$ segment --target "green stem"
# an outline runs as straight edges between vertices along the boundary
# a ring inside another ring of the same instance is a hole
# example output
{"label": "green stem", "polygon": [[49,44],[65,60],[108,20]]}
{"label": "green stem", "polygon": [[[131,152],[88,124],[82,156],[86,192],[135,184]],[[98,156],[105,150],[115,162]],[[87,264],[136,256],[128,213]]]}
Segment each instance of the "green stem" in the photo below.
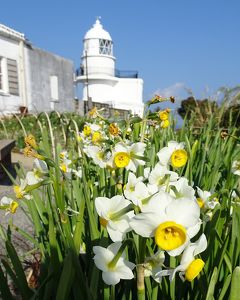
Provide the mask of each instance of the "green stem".
{"label": "green stem", "polygon": [[141,264],[137,266],[137,290],[138,300],[145,300],[145,293],[144,276],[144,268],[142,264]]}

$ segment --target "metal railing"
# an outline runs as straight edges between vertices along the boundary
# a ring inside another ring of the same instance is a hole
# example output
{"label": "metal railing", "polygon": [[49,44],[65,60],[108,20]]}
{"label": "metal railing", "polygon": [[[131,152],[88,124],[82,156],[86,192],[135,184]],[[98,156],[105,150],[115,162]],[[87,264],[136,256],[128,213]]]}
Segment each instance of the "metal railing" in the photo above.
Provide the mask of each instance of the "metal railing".
{"label": "metal railing", "polygon": [[[115,69],[114,71],[115,77],[120,78],[138,78],[138,71],[128,70],[121,70]],[[88,73],[88,75],[97,74],[103,74],[101,73],[110,74],[108,75],[112,74],[112,69],[110,68],[104,68],[100,67],[98,68],[94,67],[93,69],[89,68]],[[76,77],[86,75],[85,69],[82,67],[80,67],[75,71]]]}

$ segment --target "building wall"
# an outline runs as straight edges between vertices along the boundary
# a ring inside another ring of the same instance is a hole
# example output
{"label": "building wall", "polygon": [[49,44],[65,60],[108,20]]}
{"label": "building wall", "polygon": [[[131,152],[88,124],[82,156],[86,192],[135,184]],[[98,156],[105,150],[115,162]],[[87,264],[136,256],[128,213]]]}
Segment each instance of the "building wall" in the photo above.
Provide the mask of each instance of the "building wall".
{"label": "building wall", "polygon": [[117,83],[114,87],[114,107],[122,109],[127,109],[131,110],[134,114],[137,114],[142,115],[144,106],[142,101],[143,93],[143,80],[139,78],[135,79],[131,78],[119,78],[118,82]]}
{"label": "building wall", "polygon": [[143,80],[139,78],[120,78],[112,77],[113,80],[106,80],[101,79],[95,80],[90,78],[92,77],[90,76],[88,88],[86,82],[84,83],[83,94],[83,100],[87,100],[87,90],[90,98],[94,102],[105,103],[109,105],[114,108],[124,110],[130,110],[133,114],[137,114],[142,116],[144,105],[142,101],[143,93]]}
{"label": "building wall", "polygon": [[92,101],[97,102],[107,103],[107,104],[111,105],[114,98],[113,92],[112,81],[104,80],[89,80],[89,82],[88,87],[86,83],[84,86],[83,93],[83,100],[87,100],[88,98],[87,96],[91,97]]}
{"label": "building wall", "polygon": [[[18,66],[19,62],[19,42],[17,41],[6,38],[7,37],[0,36],[0,57],[5,57],[3,58],[9,59],[16,60]],[[22,101],[20,96],[20,92],[19,90],[19,95],[12,95],[8,92],[6,93],[0,92],[0,113],[19,112],[19,108],[22,104]],[[18,79],[19,77],[19,67],[18,69]]]}
{"label": "building wall", "polygon": [[[60,112],[69,111],[74,111],[74,94],[73,77],[74,69],[73,62],[48,52],[42,50],[37,48],[28,49],[28,64],[30,69],[31,87],[31,96],[30,94],[31,101],[29,104],[29,111],[34,112],[49,111],[56,110]],[[52,97],[53,92],[51,90],[51,76],[57,77],[57,89],[58,99]]]}

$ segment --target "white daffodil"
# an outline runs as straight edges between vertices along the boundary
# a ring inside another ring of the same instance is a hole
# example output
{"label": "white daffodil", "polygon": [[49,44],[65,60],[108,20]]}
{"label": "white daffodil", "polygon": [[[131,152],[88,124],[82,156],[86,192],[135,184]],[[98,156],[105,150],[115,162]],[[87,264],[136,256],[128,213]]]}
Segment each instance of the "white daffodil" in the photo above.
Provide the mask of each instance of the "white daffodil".
{"label": "white daffodil", "polygon": [[25,198],[29,200],[30,198],[31,200],[31,196],[24,190],[27,188],[27,180],[20,179],[20,185],[15,185],[14,187],[14,191],[17,198],[20,199]]}
{"label": "white daffodil", "polygon": [[232,167],[232,173],[236,175],[240,176],[240,160],[235,160],[234,162],[233,160]]}
{"label": "white daffodil", "polygon": [[180,272],[179,275],[182,280],[192,281],[195,277],[196,278],[203,268],[205,263],[204,263],[202,259],[195,259],[195,256],[206,250],[207,246],[207,242],[206,237],[203,233],[198,240],[194,243],[190,243],[183,252],[181,260],[180,265],[175,268],[176,269],[160,271],[156,276],[168,276],[169,274],[171,282],[174,279],[176,272]]}
{"label": "white daffodil", "polygon": [[48,173],[48,168],[46,162],[42,160],[36,159],[35,158],[33,165],[33,171],[31,171],[27,172],[26,177],[27,185],[32,185],[36,184],[44,179],[44,175]]}
{"label": "white daffodil", "polygon": [[168,141],[168,146],[161,149],[157,154],[157,155],[159,159],[159,163],[164,166],[168,166],[169,164],[176,168],[178,168],[183,166],[186,164],[188,157],[187,153],[184,149],[184,144],[183,142],[179,143],[175,141],[170,141],[169,143]]}
{"label": "white daffodil", "polygon": [[184,177],[180,177],[176,182],[171,182],[170,184],[171,188],[170,193],[172,195],[176,198],[187,198],[194,199],[195,197],[195,190],[189,185],[188,180],[188,179]]}
{"label": "white daffodil", "polygon": [[88,156],[93,159],[93,162],[101,168],[106,168],[108,162],[108,158],[107,158],[103,149],[99,146],[93,146],[92,145],[84,147],[84,151],[86,154]]}
{"label": "white daffodil", "polygon": [[171,182],[175,182],[179,177],[177,173],[172,171],[168,170],[166,166],[164,166],[159,163],[157,163],[153,169],[149,174],[149,178],[148,179],[150,184],[152,184],[156,185],[160,188],[164,188],[163,189],[167,186],[165,185],[168,184]]}
{"label": "white daffodil", "polygon": [[217,199],[215,198],[211,198],[212,194],[208,191],[202,191],[198,186],[197,188],[197,192],[199,197],[197,198],[197,202],[200,208],[202,209],[209,210],[213,210],[219,203]]}
{"label": "white daffodil", "polygon": [[131,199],[132,195],[134,195],[135,191],[136,191],[135,189],[136,185],[138,182],[142,182],[143,181],[143,177],[142,176],[137,178],[134,173],[130,172],[128,177],[128,181],[124,188],[124,195],[125,195],[127,199]]}
{"label": "white daffodil", "polygon": [[172,199],[172,198],[168,193],[160,192],[151,198],[149,202],[146,211],[137,215],[130,220],[130,225],[136,233],[144,237],[155,237],[155,241],[159,248],[168,252],[172,256],[179,255],[189,243],[190,239],[196,235],[200,228],[201,223],[199,218],[200,214],[200,208],[194,200],[187,198]]}
{"label": "white daffodil", "polygon": [[136,172],[138,166],[141,165],[145,165],[145,161],[141,159],[144,155],[146,144],[145,144],[141,142],[138,142],[131,145],[130,146],[123,143],[117,143],[114,148],[113,151],[113,166],[117,167],[118,168],[125,168],[133,172]]}
{"label": "white daffodil", "polygon": [[117,241],[122,241],[124,237],[127,232],[131,231],[131,226],[130,228],[129,222],[134,215],[134,211],[131,208],[131,202],[122,196],[118,195],[111,198],[103,197],[99,197],[95,199],[95,204],[96,210],[100,218],[100,224],[106,228],[112,241],[116,242]]}
{"label": "white daffodil", "polygon": [[158,192],[158,190],[157,186],[153,185],[151,185],[147,186],[147,185],[140,181],[141,182],[137,182],[135,186],[134,192],[125,194],[126,198],[127,198],[132,201],[135,205],[139,207],[142,212],[145,209],[143,208],[148,202],[148,198],[152,196],[154,194]]}
{"label": "white daffodil", "polygon": [[126,198],[132,201],[135,205],[140,207],[141,209],[143,204],[142,201],[152,195],[158,191],[157,187],[153,185],[148,185],[148,186],[142,182],[143,178],[144,177],[138,177],[138,178],[133,174],[135,173],[129,173],[128,181],[125,187],[124,188],[124,194]]}
{"label": "white daffodil", "polygon": [[0,201],[0,209],[4,209],[6,210],[6,214],[10,213],[14,214],[16,211],[19,205],[18,202],[17,202],[12,199],[8,197],[4,196]]}
{"label": "white daffodil", "polygon": [[82,170],[83,169],[79,168],[76,170],[73,169],[72,171],[75,175],[76,176],[80,178],[82,178]]}
{"label": "white daffodil", "polygon": [[147,277],[151,276],[156,282],[160,283],[162,278],[162,277],[158,275],[161,270],[162,272],[162,268],[165,258],[165,256],[164,251],[158,250],[153,256],[149,257],[146,258],[144,264],[144,276]]}
{"label": "white daffodil", "polygon": [[61,160],[67,159],[68,157],[68,152],[66,151],[62,151],[62,153],[61,151],[59,155]]}
{"label": "white daffodil", "polygon": [[72,172],[72,168],[70,167],[72,163],[72,161],[70,159],[66,158],[65,158],[61,160],[60,165],[59,164],[60,169],[64,175],[65,177],[70,178],[71,178]]}
{"label": "white daffodil", "polygon": [[102,271],[102,278],[105,283],[109,285],[115,285],[119,283],[120,279],[125,279],[129,280],[134,278],[134,275],[132,271],[136,265],[126,260],[125,259],[124,251],[122,254],[115,262],[114,259],[118,254],[118,252],[122,244],[119,242],[110,245],[106,248],[100,247],[102,246],[97,246],[93,247],[93,251],[95,255],[94,258],[95,265]]}

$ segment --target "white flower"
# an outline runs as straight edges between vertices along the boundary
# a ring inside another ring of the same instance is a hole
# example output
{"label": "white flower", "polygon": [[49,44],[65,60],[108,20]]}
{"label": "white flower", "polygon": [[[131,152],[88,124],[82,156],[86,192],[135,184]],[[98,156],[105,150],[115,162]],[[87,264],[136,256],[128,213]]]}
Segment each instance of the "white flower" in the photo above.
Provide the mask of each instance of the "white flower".
{"label": "white flower", "polygon": [[20,199],[24,198],[29,200],[31,199],[31,195],[27,194],[28,193],[24,190],[27,188],[27,180],[25,179],[20,179],[20,185],[15,185],[14,187],[14,191],[16,195],[17,198]]}
{"label": "white flower", "polygon": [[97,165],[101,168],[106,168],[108,160],[106,159],[104,151],[101,147],[97,146],[87,146],[85,147],[84,148],[84,152],[85,152],[87,156],[91,157],[96,165]]}
{"label": "white flower", "polygon": [[68,157],[68,152],[66,151],[62,151],[62,153],[61,151],[59,155],[61,160],[67,159]]}
{"label": "white flower", "polygon": [[[171,164],[175,167],[178,167],[184,165],[186,161],[185,161],[187,157],[186,155],[186,151],[184,149],[184,144],[183,142],[179,143],[175,141],[170,141],[169,143],[168,141],[168,146],[161,149],[157,154],[157,155],[159,159],[159,163],[164,166],[169,166],[167,165]],[[175,152],[176,154],[179,149],[181,155],[182,154],[184,154],[182,158],[182,155],[181,156],[180,162],[180,166],[177,162],[175,166],[175,160],[171,159],[174,157],[172,156]]]}
{"label": "white flower", "polygon": [[73,169],[72,171],[77,177],[82,178],[82,169],[80,168],[77,169],[79,170],[75,170]]}
{"label": "white flower", "polygon": [[[168,276],[169,274],[171,282],[174,279],[176,272],[180,272],[179,275],[183,281],[186,279],[186,280],[191,281],[199,274],[202,269],[204,265],[204,262],[200,259],[195,259],[195,256],[199,254],[204,251],[207,247],[207,242],[206,237],[203,233],[198,240],[194,243],[190,243],[183,252],[181,260],[180,265],[175,268],[176,269],[168,270],[161,271],[156,275],[160,277],[163,276]],[[183,275],[186,275],[184,279]]]}
{"label": "white flower", "polygon": [[130,172],[128,177],[128,181],[125,187],[124,188],[124,195],[125,195],[127,199],[131,199],[132,195],[133,197],[136,191],[135,187],[138,182],[142,182],[143,181],[143,177],[139,177],[137,178],[134,173]]}
{"label": "white flower", "polygon": [[162,278],[162,277],[158,275],[162,268],[165,258],[165,256],[164,251],[158,250],[153,256],[149,257],[146,258],[144,265],[144,276],[147,277],[152,276],[152,277],[156,282],[160,283]]}
{"label": "white flower", "polygon": [[13,199],[10,198],[5,196],[1,198],[3,199],[0,200],[0,206],[6,206],[10,205],[13,200]]}
{"label": "white flower", "polygon": [[60,169],[65,177],[69,179],[71,178],[73,169],[70,167],[72,163],[72,161],[66,158],[64,158],[64,159],[60,161],[60,166],[59,164]]}
{"label": "white flower", "polygon": [[38,183],[42,181],[44,176],[44,175],[48,173],[48,168],[46,162],[42,160],[36,159],[35,158],[33,165],[33,171],[31,171],[27,172],[26,177],[27,185],[33,185]]}
{"label": "white flower", "polygon": [[197,188],[197,192],[199,196],[199,198],[197,198],[197,201],[200,208],[208,209],[213,210],[217,204],[218,206],[219,204],[218,199],[214,198],[211,199],[212,194],[208,191],[202,191],[198,186]]}
{"label": "white flower", "polygon": [[109,285],[115,285],[119,283],[120,279],[126,279],[130,280],[130,279],[134,278],[134,276],[132,270],[133,270],[135,266],[134,264],[130,262],[125,260],[125,256],[124,253],[121,255],[117,262],[114,266],[110,264],[118,252],[121,246],[120,242],[116,243],[114,243],[105,248],[98,246],[93,247],[93,251],[95,255],[94,258],[95,265],[96,265],[98,269],[102,270],[102,278],[105,283]]}
{"label": "white flower", "polygon": [[167,182],[169,181],[171,182],[175,182],[179,177],[177,173],[172,171],[168,170],[166,166],[164,166],[159,163],[157,163],[154,168],[149,174],[149,183],[157,185],[159,187],[165,187]]}
{"label": "white flower", "polygon": [[113,150],[112,158],[113,162],[113,166],[120,168],[125,168],[133,172],[136,172],[138,166],[141,165],[145,165],[145,161],[140,158],[144,156],[144,153],[146,145],[146,144],[139,142],[131,145],[130,146],[123,143],[117,143],[115,146]]}
{"label": "white flower", "polygon": [[95,204],[96,210],[100,218],[100,222],[102,226],[106,227],[110,237],[114,242],[118,241],[122,241],[124,237],[127,232],[131,231],[131,228],[129,224],[130,219],[134,216],[134,212],[132,209],[130,212],[128,207],[131,203],[130,201],[125,199],[123,196],[118,195],[111,198],[103,197],[97,197],[95,200]]}
{"label": "white flower", "polygon": [[4,196],[0,201],[0,209],[4,209],[6,210],[6,214],[5,214],[6,216],[9,212],[10,213],[14,214],[16,211],[18,207],[19,206],[17,202],[12,199],[8,197]]}
{"label": "white flower", "polygon": [[232,167],[232,173],[236,175],[240,176],[240,161],[239,160],[235,160],[234,162],[233,160]]}
{"label": "white flower", "polygon": [[170,185],[171,187],[175,187],[171,189],[170,194],[174,196],[176,198],[181,198],[181,197],[193,199],[195,198],[195,190],[189,185],[188,180],[188,179],[184,177],[180,177],[176,182],[171,182]]}
{"label": "white flower", "polygon": [[137,178],[133,173],[129,173],[128,182],[125,187],[124,190],[124,194],[126,198],[130,200],[137,206],[142,210],[143,204],[144,206],[143,200],[144,200],[152,195],[158,191],[158,190],[157,186],[153,185],[148,185],[148,186],[142,182],[143,178],[144,177],[139,177]]}
{"label": "white flower", "polygon": [[146,211],[137,215],[130,221],[130,225],[136,233],[144,237],[151,237],[155,236],[155,242],[162,250],[166,250],[172,257],[180,254],[188,244],[190,239],[196,235],[200,228],[201,223],[199,218],[200,214],[200,209],[198,205],[194,200],[187,198],[172,199],[172,198],[168,193],[160,192],[151,198],[149,202]]}

